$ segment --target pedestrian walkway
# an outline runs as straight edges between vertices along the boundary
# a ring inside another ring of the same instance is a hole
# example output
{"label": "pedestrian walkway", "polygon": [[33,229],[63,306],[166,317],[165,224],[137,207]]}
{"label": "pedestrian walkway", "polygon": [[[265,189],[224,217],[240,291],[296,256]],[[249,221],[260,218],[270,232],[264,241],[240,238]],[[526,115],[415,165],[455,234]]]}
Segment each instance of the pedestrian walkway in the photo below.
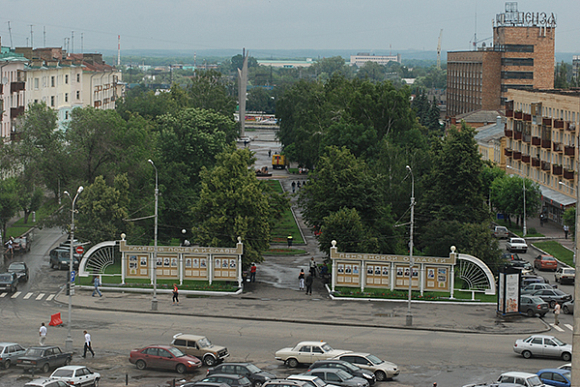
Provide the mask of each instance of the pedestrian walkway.
{"label": "pedestrian walkway", "polygon": [[0,295],[0,299],[4,298],[8,298],[13,299],[21,298],[25,300],[44,301],[51,301],[55,297],[57,293],[51,294],[47,294],[42,292],[38,293],[32,292],[25,292],[17,291],[13,293],[1,292]]}

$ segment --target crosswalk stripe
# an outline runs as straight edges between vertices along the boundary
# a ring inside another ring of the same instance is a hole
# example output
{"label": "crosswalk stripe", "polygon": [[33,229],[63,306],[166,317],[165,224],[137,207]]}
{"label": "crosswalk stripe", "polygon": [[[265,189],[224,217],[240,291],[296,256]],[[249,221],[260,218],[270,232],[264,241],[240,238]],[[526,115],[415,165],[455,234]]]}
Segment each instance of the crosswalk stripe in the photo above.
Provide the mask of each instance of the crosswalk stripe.
{"label": "crosswalk stripe", "polygon": [[27,293],[23,298],[24,299],[28,299],[34,294],[31,292]]}
{"label": "crosswalk stripe", "polygon": [[46,300],[47,301],[51,301],[54,297],[55,296],[51,294],[51,295],[48,296]]}
{"label": "crosswalk stripe", "polygon": [[0,296],[0,298],[4,298],[7,294],[8,293],[1,293]]}
{"label": "crosswalk stripe", "polygon": [[567,327],[565,328],[567,328],[572,331],[573,331],[573,326],[569,324],[565,324],[563,325]]}
{"label": "crosswalk stripe", "polygon": [[551,325],[552,327],[560,332],[564,332],[564,329],[563,329],[556,325],[552,324]]}
{"label": "crosswalk stripe", "polygon": [[39,300],[43,298],[45,294],[44,293],[40,293],[36,298],[36,300]]}
{"label": "crosswalk stripe", "polygon": [[11,298],[14,299],[18,297],[22,292],[17,292],[13,294]]}

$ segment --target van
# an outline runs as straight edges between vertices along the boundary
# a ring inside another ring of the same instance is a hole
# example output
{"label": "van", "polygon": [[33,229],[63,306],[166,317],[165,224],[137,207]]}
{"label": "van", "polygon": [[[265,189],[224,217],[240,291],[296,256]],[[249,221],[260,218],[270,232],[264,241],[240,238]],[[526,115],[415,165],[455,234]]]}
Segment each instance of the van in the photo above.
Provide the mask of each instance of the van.
{"label": "van", "polygon": [[509,233],[508,229],[504,226],[495,226],[493,233],[493,236],[496,238],[500,239],[509,237]]}

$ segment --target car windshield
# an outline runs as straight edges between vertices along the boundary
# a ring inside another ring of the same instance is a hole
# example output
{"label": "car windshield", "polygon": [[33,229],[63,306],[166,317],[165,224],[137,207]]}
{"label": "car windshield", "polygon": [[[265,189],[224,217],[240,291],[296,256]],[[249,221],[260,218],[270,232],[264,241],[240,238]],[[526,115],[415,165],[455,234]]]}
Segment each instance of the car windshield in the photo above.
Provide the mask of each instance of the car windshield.
{"label": "car windshield", "polygon": [[333,349],[332,347],[327,344],[323,344],[321,348],[326,352],[332,351]]}
{"label": "car windshield", "polygon": [[538,376],[534,376],[527,379],[528,382],[531,387],[538,386],[542,386],[543,384],[539,378]]}
{"label": "car windshield", "polygon": [[211,346],[211,342],[206,338],[201,338],[203,339],[198,340],[198,342],[197,342],[201,349],[202,348],[209,347]]}
{"label": "car windshield", "polygon": [[569,380],[571,380],[571,372],[565,372],[567,373],[563,373],[561,374]]}
{"label": "car windshield", "polygon": [[359,368],[359,367],[353,365],[353,364],[346,362],[343,363],[344,365],[348,370],[356,372]]}
{"label": "car windshield", "polygon": [[323,380],[318,377],[317,377],[311,380],[313,381],[311,381],[315,386],[322,387],[323,387],[327,384]]}
{"label": "car windshield", "polygon": [[245,376],[241,377],[238,381],[238,384],[242,385],[246,385],[246,386],[251,384],[250,380],[246,377]]}
{"label": "car windshield", "polygon": [[248,364],[246,367],[252,374],[262,372],[262,370],[256,366],[252,364]]}
{"label": "car windshield", "polygon": [[529,298],[532,303],[538,304],[542,304],[545,302],[539,297],[529,297]]}
{"label": "car windshield", "polygon": [[545,256],[541,258],[545,261],[554,261],[555,259],[553,257],[549,256]]}
{"label": "car windshield", "polygon": [[563,272],[569,274],[575,274],[575,269],[569,269],[565,268],[564,270],[563,268]]}
{"label": "car windshield", "polygon": [[352,378],[352,375],[351,375],[345,371],[340,369],[337,369],[336,371],[336,375],[340,377],[343,380],[347,380]]}
{"label": "car windshield", "polygon": [[556,295],[563,296],[567,294],[561,290],[558,289],[554,289],[554,292]]}
{"label": "car windshield", "polygon": [[181,351],[178,349],[174,347],[171,347],[167,349],[176,357],[181,357],[186,355]]}
{"label": "car windshield", "polygon": [[562,346],[567,345],[565,344],[567,343],[563,342],[557,338],[555,337],[553,337],[551,338],[553,342],[557,344],[558,346]]}
{"label": "car windshield", "polygon": [[50,376],[53,377],[71,377],[73,376],[73,372],[72,370],[64,369],[58,369]]}
{"label": "car windshield", "polygon": [[24,264],[20,263],[14,263],[9,266],[8,271],[15,271],[24,270],[25,268]]}
{"label": "car windshield", "polygon": [[10,282],[12,280],[12,276],[10,275],[0,275],[0,281],[3,282]]}
{"label": "car windshield", "polygon": [[366,357],[370,362],[376,365],[383,363],[384,361],[374,355],[371,354]]}
{"label": "car windshield", "polygon": [[31,356],[33,357],[38,356],[42,356],[44,351],[42,350],[44,349],[36,348],[31,348],[26,352],[25,356]]}

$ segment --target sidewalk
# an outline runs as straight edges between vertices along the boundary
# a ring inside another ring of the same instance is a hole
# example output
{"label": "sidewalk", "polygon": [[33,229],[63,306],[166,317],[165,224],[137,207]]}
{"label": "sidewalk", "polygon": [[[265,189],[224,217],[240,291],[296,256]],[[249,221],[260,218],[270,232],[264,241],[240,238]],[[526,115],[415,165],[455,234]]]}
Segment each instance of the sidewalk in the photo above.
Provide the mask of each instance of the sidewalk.
{"label": "sidewalk", "polygon": [[565,239],[562,226],[558,225],[551,221],[546,222],[542,227],[540,223],[539,217],[536,217],[527,219],[526,227],[527,227],[528,232],[531,228],[535,228],[537,232],[542,234],[546,237],[540,239],[554,240],[558,242],[563,246],[567,248],[572,251],[574,250],[575,243],[570,232],[567,239]]}

